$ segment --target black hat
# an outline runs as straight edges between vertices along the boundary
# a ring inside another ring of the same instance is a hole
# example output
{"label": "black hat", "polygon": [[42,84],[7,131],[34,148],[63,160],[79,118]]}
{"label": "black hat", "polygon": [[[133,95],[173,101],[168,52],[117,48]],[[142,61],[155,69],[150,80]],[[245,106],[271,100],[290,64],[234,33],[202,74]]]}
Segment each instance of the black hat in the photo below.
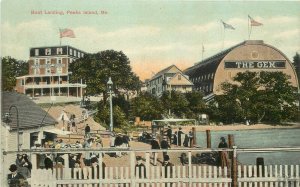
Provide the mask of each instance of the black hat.
{"label": "black hat", "polygon": [[169,155],[164,155],[164,161],[169,161],[170,160]]}
{"label": "black hat", "polygon": [[17,171],[17,167],[16,164],[11,164],[9,168],[10,171],[13,172]]}
{"label": "black hat", "polygon": [[141,156],[136,156],[136,160],[138,161],[143,159],[142,158]]}
{"label": "black hat", "polygon": [[221,137],[220,140],[225,141],[225,138],[223,137]]}

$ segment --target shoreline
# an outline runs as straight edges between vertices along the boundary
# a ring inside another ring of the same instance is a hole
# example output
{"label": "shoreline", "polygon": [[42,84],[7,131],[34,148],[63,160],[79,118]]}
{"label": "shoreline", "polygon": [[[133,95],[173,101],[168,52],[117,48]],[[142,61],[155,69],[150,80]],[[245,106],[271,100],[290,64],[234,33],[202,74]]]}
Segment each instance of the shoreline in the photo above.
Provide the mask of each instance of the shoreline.
{"label": "shoreline", "polygon": [[[297,124],[285,125],[272,125],[264,124],[246,125],[241,124],[231,125],[220,125],[222,126],[216,125],[211,125],[193,126],[181,126],[183,131],[188,131],[192,129],[192,127],[195,127],[196,132],[200,132],[208,130],[215,131],[232,131],[251,130],[259,130],[278,129],[300,129],[300,123],[295,123]],[[180,127],[174,127],[173,129],[175,130],[179,128]]]}

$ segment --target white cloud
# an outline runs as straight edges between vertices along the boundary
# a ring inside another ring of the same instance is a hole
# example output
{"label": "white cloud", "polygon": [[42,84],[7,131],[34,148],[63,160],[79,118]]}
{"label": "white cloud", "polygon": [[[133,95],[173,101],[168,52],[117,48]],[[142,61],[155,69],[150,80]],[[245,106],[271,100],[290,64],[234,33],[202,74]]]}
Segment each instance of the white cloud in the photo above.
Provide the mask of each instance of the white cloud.
{"label": "white cloud", "polygon": [[214,21],[215,22],[211,22],[199,25],[195,25],[187,26],[189,25],[182,26],[181,25],[180,30],[185,31],[194,31],[203,33],[206,32],[213,30],[219,27],[219,26],[218,22]]}
{"label": "white cloud", "polygon": [[283,16],[276,16],[278,17],[273,17],[269,19],[265,19],[265,23],[266,22],[270,24],[277,24],[292,23],[298,23],[299,25],[299,17],[295,17]]}
{"label": "white cloud", "polygon": [[74,30],[79,35],[84,36],[88,36],[89,38],[96,39],[109,39],[117,37],[123,37],[127,38],[132,37],[144,37],[153,35],[158,34],[161,30],[160,28],[152,26],[136,26],[138,27],[123,28],[115,31],[107,32],[100,31],[95,28],[89,27],[82,27],[74,28]]}
{"label": "white cloud", "polygon": [[299,39],[300,33],[300,29],[298,28],[296,29],[287,30],[274,34],[273,37],[276,38],[281,38],[285,39],[298,37]]}

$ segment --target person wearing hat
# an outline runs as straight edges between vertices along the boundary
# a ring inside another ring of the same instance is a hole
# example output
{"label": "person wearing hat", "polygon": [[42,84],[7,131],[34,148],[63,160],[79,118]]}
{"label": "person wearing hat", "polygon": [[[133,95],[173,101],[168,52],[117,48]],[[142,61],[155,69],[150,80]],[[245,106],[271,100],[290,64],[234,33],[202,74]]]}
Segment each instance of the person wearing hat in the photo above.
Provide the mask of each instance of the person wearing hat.
{"label": "person wearing hat", "polygon": [[90,138],[90,133],[91,129],[89,125],[87,124],[86,123],[85,132],[85,136],[86,138]]}
{"label": "person wearing hat", "polygon": [[173,143],[172,142],[172,129],[170,125],[168,125],[168,129],[165,131],[167,138],[168,136],[169,144]]}
{"label": "person wearing hat", "polygon": [[170,159],[169,155],[165,155],[164,157],[164,161],[163,164],[165,172],[165,176],[163,177],[168,178],[172,177],[173,169],[173,165],[170,161]]}
{"label": "person wearing hat", "polygon": [[[167,137],[164,137],[160,144],[161,145],[161,149],[166,149],[166,150],[170,148],[171,148],[167,140]],[[163,158],[166,154],[167,156],[167,151],[164,151],[163,154]]]}
{"label": "person wearing hat", "polygon": [[9,169],[11,173],[6,177],[8,177],[8,181],[9,187],[19,187],[24,186],[23,184],[25,181],[25,177],[21,174],[17,172],[17,168],[18,169],[16,164],[11,164],[9,168]]}
{"label": "person wearing hat", "polygon": [[[97,156],[96,155],[92,155],[91,158],[91,178],[94,179],[99,179],[100,175],[99,168],[99,161]],[[103,161],[102,164],[102,177],[104,180],[105,176],[105,169],[106,165]]]}
{"label": "person wearing hat", "polygon": [[[121,135],[123,134],[119,133],[118,133],[115,139],[115,143],[114,143],[116,148],[121,148],[121,147],[123,143],[123,139]],[[121,157],[122,156],[121,152],[116,152],[116,157]]]}
{"label": "person wearing hat", "polygon": [[[228,167],[228,159],[227,152],[225,151],[219,151],[218,165],[222,167],[223,169],[225,166]],[[220,138],[220,144],[219,142],[218,148],[228,148],[228,145],[225,138],[223,137]]]}
{"label": "person wearing hat", "polygon": [[[135,176],[138,178],[146,178],[146,168],[142,161],[142,157],[141,156],[137,156],[136,159],[137,162],[135,166]],[[138,176],[137,174],[138,172]]]}
{"label": "person wearing hat", "polygon": [[182,132],[182,128],[180,126],[179,128],[179,132],[178,130],[177,135],[178,141],[177,142],[178,144],[176,145],[181,146],[182,138],[182,136],[181,135],[185,133]]}
{"label": "person wearing hat", "polygon": [[[157,140],[155,139],[157,138],[153,138],[151,141],[151,149],[155,150],[156,149],[160,149],[160,146]],[[157,163],[157,159],[158,153],[157,152],[153,152],[153,165],[155,165],[156,167]]]}
{"label": "person wearing hat", "polygon": [[53,170],[53,162],[51,156],[51,154],[46,154],[46,157],[44,161],[45,169],[49,169]]}

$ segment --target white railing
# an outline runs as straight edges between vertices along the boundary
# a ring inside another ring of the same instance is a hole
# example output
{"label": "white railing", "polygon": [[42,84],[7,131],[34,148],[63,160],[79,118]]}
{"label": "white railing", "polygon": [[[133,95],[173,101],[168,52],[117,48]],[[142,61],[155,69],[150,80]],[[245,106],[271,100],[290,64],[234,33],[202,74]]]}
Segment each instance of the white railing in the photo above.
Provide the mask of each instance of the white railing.
{"label": "white railing", "polygon": [[[130,187],[138,186],[153,187],[170,187],[168,186],[177,187],[199,187],[222,186],[227,187],[232,186],[235,179],[235,186],[244,187],[248,186],[287,187],[300,187],[300,179],[299,164],[289,165],[267,165],[263,166],[249,165],[244,165],[238,164],[235,171],[230,163],[228,167],[223,168],[204,164],[198,164],[192,163],[192,156],[199,152],[220,151],[233,151],[233,155],[244,152],[271,152],[275,151],[290,152],[299,152],[300,148],[275,148],[253,149],[178,149],[168,150],[168,155],[186,152],[188,161],[185,166],[175,162],[171,167],[160,166],[154,166],[150,164],[151,154],[155,150],[137,149],[133,150],[127,149],[107,149],[99,150],[90,149],[88,150],[81,149],[59,150],[38,150],[24,151],[22,152],[31,154],[31,159],[33,166],[31,177],[29,181],[32,187],[59,187],[72,186],[81,187],[104,186],[115,187],[119,186]],[[68,154],[79,152],[84,153],[85,151],[97,153],[99,156],[98,163],[98,167],[68,168]],[[65,163],[65,167],[57,167],[52,170],[40,169],[37,168],[37,155],[46,153],[64,153]],[[114,167],[102,167],[102,162],[106,162],[109,159],[116,159],[114,158],[101,157],[105,153],[114,153],[119,151],[128,153],[128,163],[122,166],[114,163]],[[145,169],[140,170],[136,166],[136,155],[140,155],[143,152],[143,161]],[[165,150],[158,150],[159,154]],[[176,157],[173,155],[173,162]],[[237,178],[233,178],[236,174]],[[6,153],[8,155],[13,153]]]}

